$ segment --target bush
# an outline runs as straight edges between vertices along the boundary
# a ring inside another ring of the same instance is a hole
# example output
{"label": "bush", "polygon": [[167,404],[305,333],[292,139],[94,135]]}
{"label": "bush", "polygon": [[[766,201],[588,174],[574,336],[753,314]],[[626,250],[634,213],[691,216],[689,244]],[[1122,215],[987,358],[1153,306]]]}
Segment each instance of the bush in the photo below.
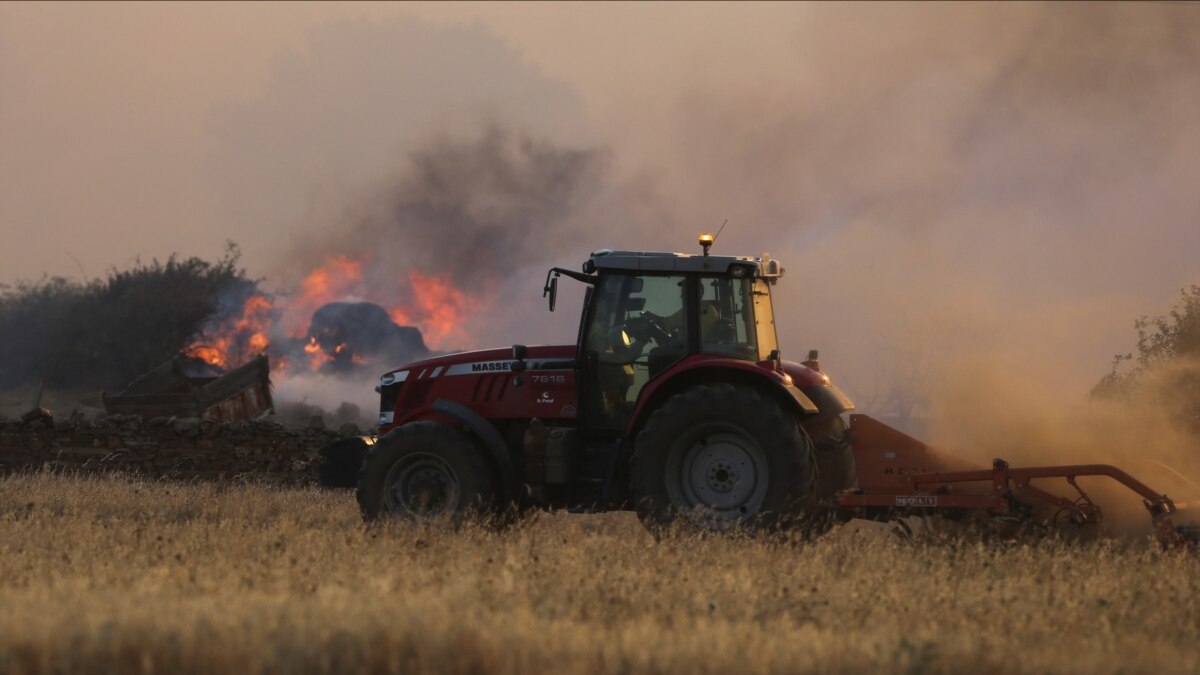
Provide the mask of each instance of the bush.
{"label": "bush", "polygon": [[[1167,314],[1151,318],[1144,315],[1134,322],[1138,333],[1137,354],[1129,353],[1114,357],[1112,370],[1093,387],[1091,394],[1095,398],[1165,407],[1181,424],[1200,434],[1200,286],[1195,285],[1181,291],[1181,298]],[[1122,365],[1133,362],[1133,366],[1122,372]]]}
{"label": "bush", "polygon": [[217,311],[223,294],[242,292],[257,285],[238,265],[240,251],[231,241],[220,259],[213,263],[196,257],[180,259],[174,254],[166,262],[136,263],[130,270],[110,272],[107,279],[80,283],[56,276],[36,282],[23,281],[0,291],[0,386],[13,387],[44,381],[48,386],[118,390],[146,371],[172,357],[196,334],[205,319]]}

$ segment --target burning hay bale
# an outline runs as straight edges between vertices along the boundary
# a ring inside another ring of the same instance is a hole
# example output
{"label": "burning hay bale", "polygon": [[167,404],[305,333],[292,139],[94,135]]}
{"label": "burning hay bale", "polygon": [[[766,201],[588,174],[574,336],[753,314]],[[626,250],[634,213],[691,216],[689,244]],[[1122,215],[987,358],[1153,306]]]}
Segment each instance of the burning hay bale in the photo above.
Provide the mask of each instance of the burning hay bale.
{"label": "burning hay bale", "polygon": [[343,374],[375,369],[426,357],[432,354],[419,327],[397,323],[395,316],[379,304],[362,301],[337,301],[324,303],[313,310],[307,329],[288,331],[283,310],[268,297],[255,293],[241,300],[226,300],[227,310],[211,319],[195,340],[183,348],[184,357],[192,370],[210,370],[214,376],[246,359],[246,354],[268,354],[273,357],[276,375],[286,377],[306,373]]}
{"label": "burning hay bale", "polygon": [[368,302],[333,302],[323,306],[314,313],[308,331],[309,341],[303,346],[313,370],[345,372],[367,364],[369,359],[377,363],[398,364],[430,356],[419,328],[397,325],[382,306]]}

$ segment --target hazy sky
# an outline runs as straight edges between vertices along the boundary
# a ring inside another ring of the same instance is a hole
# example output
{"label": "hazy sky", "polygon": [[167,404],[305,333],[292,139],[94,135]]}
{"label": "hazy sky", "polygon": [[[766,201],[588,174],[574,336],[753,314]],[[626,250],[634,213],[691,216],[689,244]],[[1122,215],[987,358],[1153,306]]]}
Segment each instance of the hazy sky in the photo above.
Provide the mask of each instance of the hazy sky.
{"label": "hazy sky", "polygon": [[[0,4],[0,283],[47,274],[98,276],[108,268],[175,252],[215,257],[227,238],[242,244],[250,271],[283,288],[352,232],[379,232],[361,224],[395,185],[413,185],[414,153],[498,128],[594,158],[596,172],[583,174],[561,220],[542,222],[530,242],[557,227],[571,236],[538,253],[516,247],[505,292],[525,294],[529,306],[485,316],[489,342],[522,339],[542,317],[537,277],[547,260],[574,266],[594,247],[693,250],[695,234],[730,220],[719,251],[781,256],[789,272],[779,290],[782,345],[794,357],[813,345],[859,397],[881,399],[887,386],[971,350],[1030,369],[1032,378],[1067,392],[1085,391],[1114,353],[1130,349],[1134,316],[1165,309],[1183,286],[1200,280],[1200,6],[1185,5],[603,4],[15,4]],[[436,265],[441,251],[429,243],[404,252],[410,264]],[[552,322],[554,342],[572,340],[571,303]],[[478,209],[522,213],[495,191]]]}

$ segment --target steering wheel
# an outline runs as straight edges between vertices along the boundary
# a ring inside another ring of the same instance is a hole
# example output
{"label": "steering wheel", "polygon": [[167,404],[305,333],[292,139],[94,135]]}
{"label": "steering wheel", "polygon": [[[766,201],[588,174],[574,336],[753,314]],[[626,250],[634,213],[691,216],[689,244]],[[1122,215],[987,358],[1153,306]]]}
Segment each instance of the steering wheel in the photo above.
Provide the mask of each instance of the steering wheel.
{"label": "steering wheel", "polygon": [[675,335],[673,331],[669,330],[663,323],[663,318],[651,312],[643,312],[641,316],[645,323],[650,334],[648,337],[652,338],[657,344],[661,346],[674,339]]}
{"label": "steering wheel", "polygon": [[623,324],[611,327],[606,338],[611,348],[613,360],[604,359],[606,363],[624,365],[632,363],[642,354],[647,341],[652,340],[660,347],[675,339],[675,334],[663,325],[663,318],[650,312],[643,312],[640,316],[631,318]]}

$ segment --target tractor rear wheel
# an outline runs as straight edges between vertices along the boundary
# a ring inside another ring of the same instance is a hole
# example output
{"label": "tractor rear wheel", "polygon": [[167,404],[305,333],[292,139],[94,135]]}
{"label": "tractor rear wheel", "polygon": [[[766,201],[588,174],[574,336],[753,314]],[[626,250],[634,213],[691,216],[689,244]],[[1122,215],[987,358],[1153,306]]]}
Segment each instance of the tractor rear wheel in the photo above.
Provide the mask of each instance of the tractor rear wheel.
{"label": "tractor rear wheel", "polygon": [[832,506],[834,497],[839,491],[854,487],[857,481],[855,464],[849,432],[841,415],[824,419],[805,427],[814,444],[814,453],[817,469],[817,498],[822,506]]}
{"label": "tractor rear wheel", "polygon": [[364,520],[370,521],[391,517],[420,522],[446,521],[457,524],[470,512],[485,512],[494,508],[496,501],[496,480],[491,467],[481,451],[461,432],[445,424],[420,420],[395,429],[376,443],[367,454],[358,477],[357,498]]}
{"label": "tractor rear wheel", "polygon": [[700,529],[719,531],[741,526],[760,529],[794,524],[804,519],[814,499],[814,467],[812,442],[792,417],[773,400],[750,387],[722,383],[696,386],[670,397],[649,419],[637,437],[631,465],[631,492],[641,521],[653,529],[667,524],[681,516]]}

